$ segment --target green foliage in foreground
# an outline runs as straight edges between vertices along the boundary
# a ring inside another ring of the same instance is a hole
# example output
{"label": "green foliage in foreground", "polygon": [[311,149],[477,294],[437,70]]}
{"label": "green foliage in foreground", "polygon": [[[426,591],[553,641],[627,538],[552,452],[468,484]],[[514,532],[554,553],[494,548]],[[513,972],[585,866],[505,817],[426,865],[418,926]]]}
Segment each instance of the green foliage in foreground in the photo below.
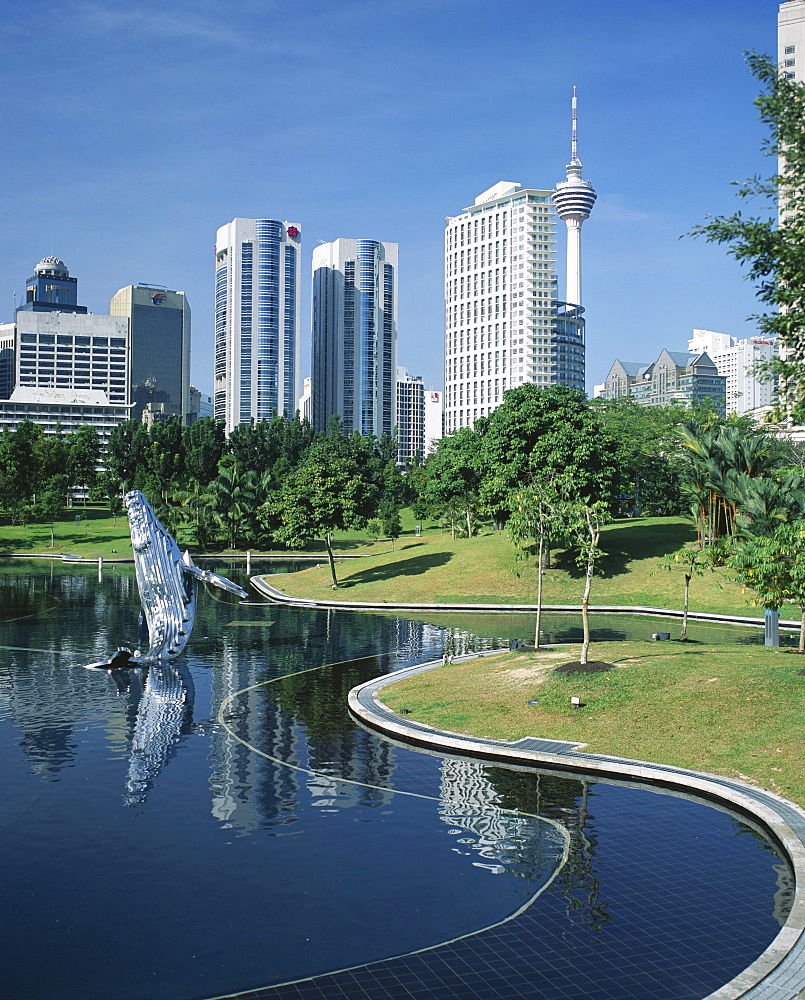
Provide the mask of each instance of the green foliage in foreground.
{"label": "green foliage in foreground", "polygon": [[[405,680],[384,689],[381,700],[396,712],[405,707],[412,718],[437,728],[507,740],[531,736],[583,742],[591,752],[669,764],[749,780],[805,806],[805,780],[801,750],[805,737],[805,676],[799,676],[805,660],[796,654],[757,646],[601,642],[594,645],[595,658],[617,664],[610,672],[569,675],[554,673],[555,666],[578,659],[578,646],[554,647],[534,653],[508,653],[456,663]],[[570,697],[580,696],[583,708],[571,708]]]}

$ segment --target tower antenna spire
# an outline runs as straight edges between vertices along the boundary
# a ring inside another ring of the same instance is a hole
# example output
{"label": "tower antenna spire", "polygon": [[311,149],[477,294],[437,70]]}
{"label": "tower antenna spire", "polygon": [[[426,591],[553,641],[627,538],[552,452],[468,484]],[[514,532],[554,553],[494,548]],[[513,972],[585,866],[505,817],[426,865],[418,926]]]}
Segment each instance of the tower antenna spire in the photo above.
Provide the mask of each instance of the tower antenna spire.
{"label": "tower antenna spire", "polygon": [[577,99],[576,86],[573,87],[572,108],[572,122],[571,145],[571,163],[578,163],[577,148]]}

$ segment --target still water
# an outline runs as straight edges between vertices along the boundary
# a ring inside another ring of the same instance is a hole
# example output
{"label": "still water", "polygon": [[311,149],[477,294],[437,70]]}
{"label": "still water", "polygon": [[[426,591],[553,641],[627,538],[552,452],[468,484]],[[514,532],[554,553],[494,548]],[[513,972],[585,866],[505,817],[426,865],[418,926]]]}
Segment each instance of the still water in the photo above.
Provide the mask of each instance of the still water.
{"label": "still water", "polygon": [[[506,645],[511,637],[528,638],[529,618],[500,615],[427,623],[371,614],[243,605],[211,589],[199,593],[197,621],[187,655],[175,669],[108,672],[83,669],[123,645],[136,646],[139,600],[132,567],[107,565],[101,583],[94,567],[16,562],[0,566],[0,780],[3,787],[0,998],[34,1000],[190,1000],[274,984],[401,955],[490,928],[524,907],[541,929],[530,997],[645,997],[647,969],[653,998],[701,997],[743,969],[776,935],[791,898],[789,869],[757,829],[724,812],[691,800],[627,787],[424,754],[389,744],[351,723],[345,697],[353,685],[389,670],[453,652]],[[244,565],[213,567],[246,586]]]}

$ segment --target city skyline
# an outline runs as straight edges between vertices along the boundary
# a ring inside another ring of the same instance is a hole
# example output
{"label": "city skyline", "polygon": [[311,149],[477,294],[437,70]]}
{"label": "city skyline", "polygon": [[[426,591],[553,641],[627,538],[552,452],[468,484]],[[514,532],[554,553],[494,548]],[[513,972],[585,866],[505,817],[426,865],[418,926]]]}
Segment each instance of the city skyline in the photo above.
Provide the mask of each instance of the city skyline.
{"label": "city skyline", "polygon": [[[526,187],[553,188],[567,161],[567,112],[574,85],[578,87],[584,167],[599,196],[584,237],[584,302],[587,325],[587,390],[603,380],[613,356],[634,356],[687,340],[693,328],[717,330],[741,339],[755,334],[746,317],[758,310],[751,287],[722,249],[680,237],[709,214],[730,213],[739,207],[730,182],[775,168],[758,150],[763,133],[752,104],[758,88],[743,64],[743,49],[776,53],[777,3],[764,0],[701,3],[627,2],[612,8],[581,0],[568,18],[566,5],[505,0],[493,12],[476,0],[409,0],[379,6],[348,0],[336,10],[317,2],[298,8],[246,1],[236,23],[219,2],[143,4],[134,9],[90,0],[67,8],[20,8],[8,19],[7,81],[0,107],[10,146],[4,167],[4,235],[0,245],[0,322],[10,322],[25,290],[20,279],[46,254],[61,257],[82,280],[82,299],[94,313],[103,313],[116,289],[139,282],[182,289],[193,304],[192,381],[209,394],[213,378],[214,276],[210,253],[217,225],[236,216],[297,219],[302,230],[301,377],[310,374],[310,262],[315,245],[343,236],[390,239],[400,244],[399,362],[431,386],[443,386],[443,220],[499,179],[516,179]],[[356,77],[369,81],[357,102],[343,103],[344,87]],[[251,63],[248,79],[220,68],[242,59]],[[564,288],[564,232],[557,246],[559,288]],[[347,67],[341,53],[355,53]]]}

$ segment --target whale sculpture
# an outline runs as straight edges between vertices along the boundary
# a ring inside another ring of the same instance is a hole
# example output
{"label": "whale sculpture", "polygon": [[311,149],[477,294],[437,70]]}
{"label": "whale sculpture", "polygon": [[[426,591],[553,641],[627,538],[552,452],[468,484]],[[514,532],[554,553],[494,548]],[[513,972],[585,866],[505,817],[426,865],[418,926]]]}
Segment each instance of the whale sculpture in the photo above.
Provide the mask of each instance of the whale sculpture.
{"label": "whale sculpture", "polygon": [[148,642],[147,652],[133,651],[121,646],[108,664],[95,664],[91,666],[124,667],[141,663],[158,663],[174,659],[182,653],[189,639],[195,616],[195,581],[210,583],[242,598],[248,598],[247,592],[226,578],[195,566],[188,551],[181,553],[175,540],[161,524],[144,495],[136,490],[127,493],[124,498],[129,520],[136,575],[142,606],[141,631],[141,646]]}

